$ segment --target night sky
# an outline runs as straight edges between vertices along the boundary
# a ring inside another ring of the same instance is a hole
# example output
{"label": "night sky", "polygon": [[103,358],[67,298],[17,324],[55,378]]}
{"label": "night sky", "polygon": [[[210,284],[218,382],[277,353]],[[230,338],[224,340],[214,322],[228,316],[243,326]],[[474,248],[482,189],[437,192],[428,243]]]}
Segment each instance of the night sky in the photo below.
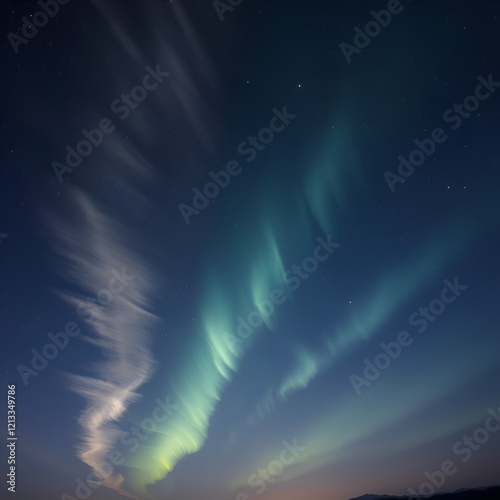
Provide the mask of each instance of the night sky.
{"label": "night sky", "polygon": [[[140,0],[3,1],[0,236],[2,355],[2,497],[23,500],[120,500],[345,500],[368,493],[421,494],[500,484],[499,190],[500,2],[477,0],[337,0]],[[11,466],[15,467],[15,496],[8,491]],[[14,384],[15,407],[8,408],[7,393]],[[15,427],[8,428],[8,415],[15,416]]]}

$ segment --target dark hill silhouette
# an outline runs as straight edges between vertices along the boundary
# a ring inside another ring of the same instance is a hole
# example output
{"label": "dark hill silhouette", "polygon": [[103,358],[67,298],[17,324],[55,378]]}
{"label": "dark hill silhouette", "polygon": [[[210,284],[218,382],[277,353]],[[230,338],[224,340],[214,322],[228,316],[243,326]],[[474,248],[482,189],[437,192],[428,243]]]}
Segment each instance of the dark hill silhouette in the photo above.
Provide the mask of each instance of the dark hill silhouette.
{"label": "dark hill silhouette", "polygon": [[414,500],[417,498],[422,498],[426,500],[500,500],[500,486],[495,486],[493,487],[461,490],[451,493],[445,493],[419,497],[411,496],[401,496],[379,495],[365,495],[350,499],[351,500]]}

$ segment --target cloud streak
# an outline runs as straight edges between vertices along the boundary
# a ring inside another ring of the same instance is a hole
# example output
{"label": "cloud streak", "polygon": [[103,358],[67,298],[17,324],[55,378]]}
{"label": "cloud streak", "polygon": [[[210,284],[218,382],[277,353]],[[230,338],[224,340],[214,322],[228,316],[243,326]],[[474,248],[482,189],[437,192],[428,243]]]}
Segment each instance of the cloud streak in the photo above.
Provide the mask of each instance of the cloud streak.
{"label": "cloud streak", "polygon": [[[150,294],[154,288],[151,275],[129,248],[125,237],[126,230],[117,220],[106,215],[89,196],[74,187],[71,191],[75,212],[68,216],[50,214],[47,218],[47,223],[55,237],[51,242],[60,257],[59,268],[65,278],[79,290],[79,294],[61,293],[67,301],[86,314],[86,321],[93,334],[84,338],[99,348],[102,359],[87,366],[92,371],[92,376],[69,375],[67,382],[69,388],[84,398],[87,403],[78,420],[82,430],[81,441],[77,448],[77,455],[100,478],[99,483],[129,498],[141,498],[121,488],[125,478],[120,474],[107,470],[103,463],[120,434],[117,424],[130,405],[140,397],[138,390],[151,376],[155,362],[150,352],[148,331],[155,317],[149,310]],[[128,188],[128,203],[140,203],[140,194]],[[87,295],[106,298],[104,305],[94,304]]]}

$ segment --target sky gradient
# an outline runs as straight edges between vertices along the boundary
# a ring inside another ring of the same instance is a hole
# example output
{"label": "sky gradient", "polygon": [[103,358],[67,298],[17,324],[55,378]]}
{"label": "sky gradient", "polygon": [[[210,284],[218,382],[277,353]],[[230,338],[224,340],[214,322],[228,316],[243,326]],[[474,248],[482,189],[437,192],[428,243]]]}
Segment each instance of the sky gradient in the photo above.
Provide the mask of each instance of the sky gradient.
{"label": "sky gradient", "polygon": [[[264,1],[91,1],[50,3],[44,12],[39,2],[7,2],[2,8],[4,67],[0,249],[3,292],[0,312],[7,349],[2,351],[2,388],[16,384],[16,491],[18,499],[174,500],[344,500],[368,493],[425,493],[499,484],[500,414],[499,295],[498,120],[500,105],[500,4],[493,2],[392,0],[388,2]],[[35,33],[26,23],[40,24]]]}

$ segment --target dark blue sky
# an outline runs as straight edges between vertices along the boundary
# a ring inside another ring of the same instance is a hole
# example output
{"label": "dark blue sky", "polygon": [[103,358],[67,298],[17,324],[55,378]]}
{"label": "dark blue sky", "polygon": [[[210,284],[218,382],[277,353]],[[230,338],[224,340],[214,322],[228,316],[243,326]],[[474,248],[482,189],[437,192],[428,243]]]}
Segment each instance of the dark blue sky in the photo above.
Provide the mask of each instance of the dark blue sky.
{"label": "dark blue sky", "polygon": [[[497,484],[500,431],[498,311],[498,218],[500,71],[498,65],[500,4],[489,1],[350,2],[302,1],[84,1],[46,4],[47,16],[38,2],[6,2],[1,11],[4,39],[0,256],[3,289],[1,315],[7,349],[2,351],[2,388],[15,383],[15,487],[19,499],[132,499],[341,500],[368,493],[426,493]],[[24,21],[39,23],[36,33]]]}

